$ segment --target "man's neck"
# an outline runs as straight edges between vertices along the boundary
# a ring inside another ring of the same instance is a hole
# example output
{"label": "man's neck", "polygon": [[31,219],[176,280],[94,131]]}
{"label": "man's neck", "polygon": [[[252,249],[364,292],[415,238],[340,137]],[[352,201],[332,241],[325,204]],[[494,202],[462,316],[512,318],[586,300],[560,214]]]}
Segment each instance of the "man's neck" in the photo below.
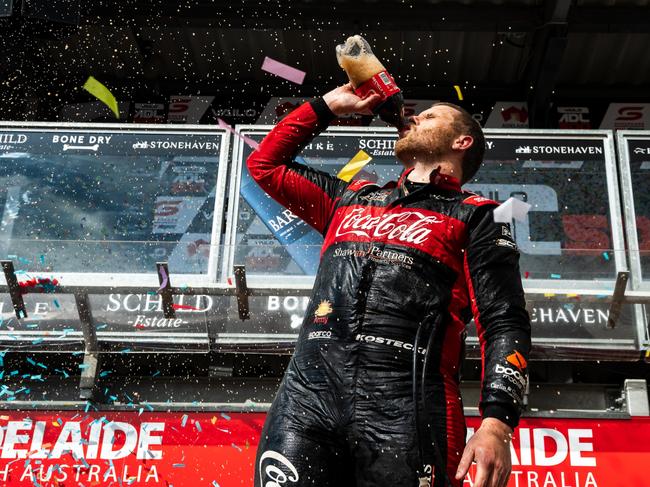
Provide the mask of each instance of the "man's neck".
{"label": "man's neck", "polygon": [[442,162],[427,163],[416,162],[413,170],[408,174],[407,179],[413,182],[428,183],[430,180],[430,175],[432,171],[439,167],[440,167],[440,174],[447,175],[455,178],[460,179],[458,172],[453,163],[446,161],[440,161]]}

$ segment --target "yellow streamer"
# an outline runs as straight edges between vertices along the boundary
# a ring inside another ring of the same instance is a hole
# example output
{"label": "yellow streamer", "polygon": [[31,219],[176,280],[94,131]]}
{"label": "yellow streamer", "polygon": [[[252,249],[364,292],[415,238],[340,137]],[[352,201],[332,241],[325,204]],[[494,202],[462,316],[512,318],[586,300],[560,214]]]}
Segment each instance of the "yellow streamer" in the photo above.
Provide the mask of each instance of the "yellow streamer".
{"label": "yellow streamer", "polygon": [[340,179],[346,182],[350,182],[351,179],[366,165],[372,160],[372,157],[362,150],[359,151],[339,172],[337,176]]}
{"label": "yellow streamer", "polygon": [[463,100],[463,96],[459,85],[454,85],[454,87],[457,93],[458,97],[458,98],[461,102]]}
{"label": "yellow streamer", "polygon": [[87,91],[108,106],[112,110],[118,120],[120,117],[117,101],[110,91],[101,83],[91,76],[90,76],[82,87]]}

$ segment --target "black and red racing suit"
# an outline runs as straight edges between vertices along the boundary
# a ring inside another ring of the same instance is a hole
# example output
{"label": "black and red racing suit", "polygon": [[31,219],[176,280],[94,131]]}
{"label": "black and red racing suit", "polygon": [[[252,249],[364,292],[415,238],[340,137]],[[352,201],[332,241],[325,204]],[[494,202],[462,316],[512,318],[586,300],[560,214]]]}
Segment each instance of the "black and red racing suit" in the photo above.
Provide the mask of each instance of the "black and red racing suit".
{"label": "black and red racing suit", "polygon": [[[462,485],[453,478],[465,446],[466,430],[459,387],[459,370],[463,356],[466,325],[473,315],[478,331],[482,356],[482,387],[479,408],[483,417],[495,417],[514,428],[518,423],[527,376],[530,330],[518,264],[519,254],[508,224],[494,223],[493,212],[498,203],[461,190],[458,180],[433,172],[430,183],[409,192],[404,171],[399,181],[382,186],[361,179],[350,183],[293,161],[298,152],[335,117],[320,97],[294,110],[275,127],[246,162],[250,174],[268,194],[324,235],[320,266],[296,348],[268,415],[257,454],[255,487],[314,486],[417,486],[424,463],[435,466],[435,443],[454,487]],[[425,355],[429,364],[423,380],[424,399],[415,409],[413,358],[423,363]],[[432,324],[429,340],[414,343],[417,329]],[[418,428],[424,428],[424,453],[418,454]],[[450,481],[436,474],[433,486],[448,486]]]}

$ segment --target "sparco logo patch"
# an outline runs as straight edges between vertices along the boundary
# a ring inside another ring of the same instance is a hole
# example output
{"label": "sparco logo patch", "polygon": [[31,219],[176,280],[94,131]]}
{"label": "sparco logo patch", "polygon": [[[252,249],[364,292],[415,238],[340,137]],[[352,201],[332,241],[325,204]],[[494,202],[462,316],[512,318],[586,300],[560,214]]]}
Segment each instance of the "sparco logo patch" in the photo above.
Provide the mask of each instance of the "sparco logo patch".
{"label": "sparco logo patch", "polygon": [[374,216],[365,208],[359,208],[349,211],[336,230],[337,237],[351,234],[372,239],[384,237],[388,240],[418,244],[426,242],[432,231],[428,225],[444,223],[445,221],[434,215],[428,215],[415,211],[405,211],[398,213]]}
{"label": "sparco logo patch", "polygon": [[315,331],[309,333],[308,338],[309,340],[316,339],[327,339],[331,338],[333,332],[329,331]]}
{"label": "sparco logo patch", "polygon": [[[288,481],[294,483],[299,480],[298,472],[291,462],[283,455],[274,451],[270,450],[263,453],[260,459],[259,469],[260,479],[264,487],[279,487]],[[284,467],[289,473],[285,473],[280,467],[274,464],[268,464],[264,467],[265,460],[271,461],[272,460]]]}

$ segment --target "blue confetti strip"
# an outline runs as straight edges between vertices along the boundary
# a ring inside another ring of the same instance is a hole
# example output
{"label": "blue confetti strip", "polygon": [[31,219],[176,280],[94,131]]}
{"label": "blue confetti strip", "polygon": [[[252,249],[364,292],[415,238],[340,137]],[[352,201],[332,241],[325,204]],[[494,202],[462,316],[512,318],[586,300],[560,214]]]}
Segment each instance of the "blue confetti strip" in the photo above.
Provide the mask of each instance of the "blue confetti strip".
{"label": "blue confetti strip", "polygon": [[186,426],[187,418],[188,420],[188,415],[183,415],[181,423],[181,426],[184,427]]}
{"label": "blue confetti strip", "polygon": [[608,252],[603,252],[603,254],[602,254],[605,260],[608,261],[610,260],[610,256],[609,256]]}
{"label": "blue confetti strip", "polygon": [[224,413],[221,413],[221,415],[224,419],[229,420],[231,420],[231,417],[228,415]]}
{"label": "blue confetti strip", "polygon": [[68,378],[69,376],[69,375],[66,371],[58,369],[54,369],[55,371],[60,373],[65,377],[63,378]]}
{"label": "blue confetti strip", "polygon": [[195,421],[195,426],[198,431],[201,432],[202,432],[202,429],[200,425],[198,420]]}
{"label": "blue confetti strip", "polygon": [[121,349],[120,353],[127,353],[131,351],[131,349],[129,348],[127,348],[122,350]]}
{"label": "blue confetti strip", "polygon": [[53,299],[53,302],[56,308],[60,309],[61,307],[57,299]]}
{"label": "blue confetti strip", "polygon": [[45,257],[44,255],[40,255],[40,261],[42,265],[45,265]]}
{"label": "blue confetti strip", "polygon": [[185,466],[185,464],[181,463],[175,463],[174,465],[173,463],[173,468],[184,468]]}
{"label": "blue confetti strip", "polygon": [[154,377],[155,377],[160,374],[160,371],[158,370],[151,376]]}
{"label": "blue confetti strip", "polygon": [[550,277],[554,279],[561,279],[561,275],[559,274],[551,274]]}

